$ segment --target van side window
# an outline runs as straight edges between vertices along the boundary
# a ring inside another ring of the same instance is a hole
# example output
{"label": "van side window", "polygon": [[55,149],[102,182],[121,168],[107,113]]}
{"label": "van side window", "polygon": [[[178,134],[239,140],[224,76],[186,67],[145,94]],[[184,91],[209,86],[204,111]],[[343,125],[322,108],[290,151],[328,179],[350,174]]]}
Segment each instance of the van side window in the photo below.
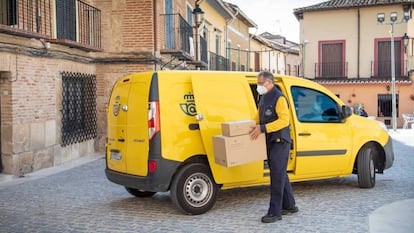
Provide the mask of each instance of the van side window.
{"label": "van side window", "polygon": [[295,110],[297,117],[300,122],[325,122],[329,123],[336,122],[340,122],[339,111],[338,105],[335,101],[325,94],[321,92],[307,88],[299,87],[291,87],[292,95],[294,103]]}

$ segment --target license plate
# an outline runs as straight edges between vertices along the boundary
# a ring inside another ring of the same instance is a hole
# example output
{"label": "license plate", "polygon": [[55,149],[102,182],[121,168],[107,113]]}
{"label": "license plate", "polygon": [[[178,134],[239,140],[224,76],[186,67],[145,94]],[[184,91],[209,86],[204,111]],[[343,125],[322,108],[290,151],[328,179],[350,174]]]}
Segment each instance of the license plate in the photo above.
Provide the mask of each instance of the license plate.
{"label": "license plate", "polygon": [[122,156],[120,152],[118,151],[111,151],[110,158],[110,160],[120,161],[122,158]]}

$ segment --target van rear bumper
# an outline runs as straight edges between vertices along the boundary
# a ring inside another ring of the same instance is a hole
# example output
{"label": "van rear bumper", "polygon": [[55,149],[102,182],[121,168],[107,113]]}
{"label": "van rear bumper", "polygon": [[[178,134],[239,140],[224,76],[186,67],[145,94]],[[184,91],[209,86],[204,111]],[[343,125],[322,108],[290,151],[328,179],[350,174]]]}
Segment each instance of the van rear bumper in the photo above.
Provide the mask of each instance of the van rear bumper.
{"label": "van rear bumper", "polygon": [[137,176],[118,172],[110,169],[106,166],[105,173],[107,178],[112,182],[126,187],[133,188],[143,191],[156,192],[164,192],[169,190],[170,183],[173,177],[176,170],[181,163],[176,161],[166,160],[157,161],[157,169],[154,173],[149,173],[148,176]]}

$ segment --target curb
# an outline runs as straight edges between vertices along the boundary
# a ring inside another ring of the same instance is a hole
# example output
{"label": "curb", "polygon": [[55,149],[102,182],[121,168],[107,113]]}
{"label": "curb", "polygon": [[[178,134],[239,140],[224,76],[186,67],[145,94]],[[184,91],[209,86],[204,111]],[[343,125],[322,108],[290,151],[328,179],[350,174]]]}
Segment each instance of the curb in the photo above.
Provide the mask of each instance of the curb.
{"label": "curb", "polygon": [[8,187],[13,186],[24,183],[30,181],[46,177],[55,174],[86,164],[100,159],[104,158],[104,155],[100,154],[93,154],[88,156],[82,157],[65,163],[61,165],[47,168],[27,174],[21,177],[14,175],[4,174],[0,174],[0,190]]}

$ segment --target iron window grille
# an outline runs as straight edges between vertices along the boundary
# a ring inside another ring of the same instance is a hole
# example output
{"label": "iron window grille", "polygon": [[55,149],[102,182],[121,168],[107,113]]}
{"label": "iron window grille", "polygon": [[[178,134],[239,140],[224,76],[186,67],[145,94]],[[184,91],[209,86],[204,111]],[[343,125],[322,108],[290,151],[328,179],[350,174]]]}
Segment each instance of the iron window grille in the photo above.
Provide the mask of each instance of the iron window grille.
{"label": "iron window grille", "polygon": [[[392,95],[390,94],[378,94],[378,117],[392,117]],[[396,94],[396,116],[398,117],[399,98],[399,96],[400,95]]]}
{"label": "iron window grille", "polygon": [[61,145],[65,146],[95,138],[97,135],[96,119],[97,121],[96,112],[96,76],[91,74],[86,74],[66,72],[62,72],[62,118],[62,138]]}

